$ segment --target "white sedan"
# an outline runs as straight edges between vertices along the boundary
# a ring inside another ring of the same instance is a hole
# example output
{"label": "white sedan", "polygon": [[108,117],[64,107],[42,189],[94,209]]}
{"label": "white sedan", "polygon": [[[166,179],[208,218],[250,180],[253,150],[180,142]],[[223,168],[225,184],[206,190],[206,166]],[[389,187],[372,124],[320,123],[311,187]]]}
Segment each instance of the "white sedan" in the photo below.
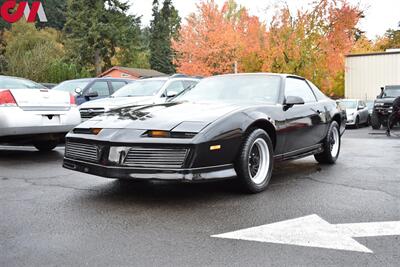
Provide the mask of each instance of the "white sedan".
{"label": "white sedan", "polygon": [[156,104],[161,104],[185,90],[197,84],[200,80],[197,78],[193,78],[182,75],[176,75],[169,77],[162,77],[145,79],[136,81],[123,87],[117,91],[110,97],[84,103],[79,106],[81,115],[83,121],[112,110],[129,106],[138,106]]}
{"label": "white sedan", "polygon": [[80,114],[75,102],[75,98],[66,92],[52,91],[41,85],[25,79],[5,76],[0,76],[0,143],[15,144],[19,144],[23,145],[27,144],[34,145],[39,151],[49,151],[55,148],[64,138],[65,134],[71,130],[81,122]]}

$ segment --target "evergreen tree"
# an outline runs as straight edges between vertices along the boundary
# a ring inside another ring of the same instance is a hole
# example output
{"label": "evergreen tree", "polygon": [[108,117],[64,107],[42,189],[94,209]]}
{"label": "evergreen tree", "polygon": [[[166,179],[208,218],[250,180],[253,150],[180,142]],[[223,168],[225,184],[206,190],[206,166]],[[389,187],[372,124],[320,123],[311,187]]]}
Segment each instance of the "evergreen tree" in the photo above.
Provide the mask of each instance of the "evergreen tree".
{"label": "evergreen tree", "polygon": [[178,12],[173,5],[171,0],[165,0],[161,9],[160,10],[158,0],[153,0],[153,18],[150,29],[150,40],[149,44],[150,52],[150,62],[151,68],[168,74],[175,73],[176,67],[173,62],[175,53],[172,47],[172,38],[177,38],[180,27],[181,20],[178,14]]}
{"label": "evergreen tree", "polygon": [[112,66],[112,60],[119,50],[129,49],[139,42],[140,30],[140,19],[126,14],[129,8],[128,4],[119,0],[69,0],[67,8],[67,21],[64,28],[68,56],[76,63],[84,67],[88,67],[94,69],[96,75],[100,74],[104,68],[108,68]]}

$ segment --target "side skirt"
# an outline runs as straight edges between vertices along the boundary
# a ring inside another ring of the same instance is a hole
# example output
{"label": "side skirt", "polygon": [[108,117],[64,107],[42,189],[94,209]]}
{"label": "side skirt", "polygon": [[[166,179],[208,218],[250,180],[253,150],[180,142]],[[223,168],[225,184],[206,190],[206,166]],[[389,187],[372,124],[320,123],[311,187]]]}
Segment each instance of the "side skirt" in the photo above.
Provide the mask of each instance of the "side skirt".
{"label": "side skirt", "polygon": [[323,148],[322,144],[318,144],[313,146],[297,150],[282,154],[278,155],[275,155],[274,158],[277,162],[278,161],[294,160],[310,156],[323,152]]}

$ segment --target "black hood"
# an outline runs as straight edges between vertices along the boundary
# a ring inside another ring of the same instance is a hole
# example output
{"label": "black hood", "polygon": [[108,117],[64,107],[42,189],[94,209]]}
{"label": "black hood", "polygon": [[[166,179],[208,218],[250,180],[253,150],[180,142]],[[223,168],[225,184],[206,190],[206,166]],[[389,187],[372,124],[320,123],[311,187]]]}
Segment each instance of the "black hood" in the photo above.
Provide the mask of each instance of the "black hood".
{"label": "black hood", "polygon": [[389,98],[379,98],[375,100],[375,103],[379,103],[392,104],[394,102],[395,98],[389,97],[391,98],[387,97]]}
{"label": "black hood", "polygon": [[94,118],[80,125],[79,128],[89,128],[120,129],[125,128],[130,129],[153,130],[161,130],[170,131],[172,130],[183,122],[199,122],[200,129],[195,130],[199,131],[216,120],[231,112],[241,108],[241,105],[221,103],[200,103],[176,102],[157,105],[150,105],[139,108],[135,107],[121,108]]}

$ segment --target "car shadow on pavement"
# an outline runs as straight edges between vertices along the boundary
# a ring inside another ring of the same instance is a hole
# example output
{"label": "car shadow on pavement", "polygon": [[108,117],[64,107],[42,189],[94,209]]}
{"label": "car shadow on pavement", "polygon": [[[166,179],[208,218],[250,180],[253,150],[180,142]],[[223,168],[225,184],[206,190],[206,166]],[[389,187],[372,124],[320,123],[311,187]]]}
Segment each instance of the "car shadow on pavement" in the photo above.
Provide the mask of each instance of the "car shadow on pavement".
{"label": "car shadow on pavement", "polygon": [[245,198],[251,201],[259,201],[267,195],[272,198],[281,191],[281,188],[287,186],[287,184],[307,176],[321,171],[320,165],[310,161],[305,160],[277,164],[269,187],[266,192],[259,194],[247,194],[243,191],[240,182],[234,179],[193,183],[153,181],[142,181],[116,180],[96,188],[96,190],[80,196],[87,201],[92,201],[102,203],[111,203],[124,205],[133,203],[146,206],[162,205],[167,205],[191,203],[214,203],[219,200],[224,201],[228,200],[235,202]]}
{"label": "car shadow on pavement", "polygon": [[1,163],[6,163],[7,161],[12,162],[18,161],[21,164],[32,162],[32,161],[37,162],[44,162],[48,163],[55,162],[62,160],[63,156],[63,151],[59,150],[56,150],[48,152],[41,152],[29,147],[24,147],[12,148],[4,147],[0,146],[0,159]]}

